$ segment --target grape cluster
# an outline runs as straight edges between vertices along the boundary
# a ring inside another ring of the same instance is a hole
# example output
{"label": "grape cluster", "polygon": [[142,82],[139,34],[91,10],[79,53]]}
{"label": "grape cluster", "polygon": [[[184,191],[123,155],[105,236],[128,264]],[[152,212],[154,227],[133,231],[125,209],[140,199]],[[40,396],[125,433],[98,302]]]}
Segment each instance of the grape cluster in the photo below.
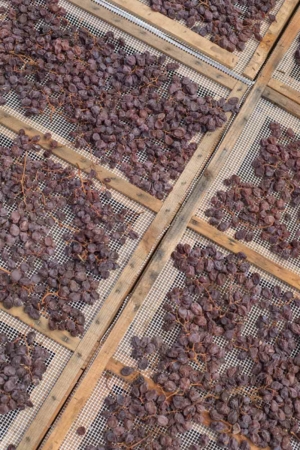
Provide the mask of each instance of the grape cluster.
{"label": "grape cluster", "polygon": [[20,336],[11,342],[5,333],[0,333],[0,414],[5,414],[11,411],[18,410],[23,410],[27,407],[33,407],[30,397],[29,388],[38,385],[41,380],[46,370],[46,361],[49,357],[49,354],[45,348],[35,344],[35,340],[36,336],[34,332],[30,332],[25,336]]}
{"label": "grape cluster", "polygon": [[[271,136],[261,139],[259,154],[252,162],[253,174],[260,179],[259,184],[243,182],[237,174],[223,181],[227,189],[218,191],[211,199],[211,207],[204,212],[209,219],[209,223],[224,232],[231,228],[238,229],[233,236],[238,240],[244,240],[250,243],[256,235],[269,246],[270,251],[278,255],[283,259],[296,258],[300,257],[300,229],[292,235],[288,228],[288,223],[292,218],[290,214],[284,211],[289,206],[296,210],[297,218],[300,218],[300,167],[299,163],[300,149],[300,140],[297,140],[294,132],[291,128],[284,131],[278,123],[274,122],[270,124]],[[282,138],[287,139],[289,143],[283,144]]]}
{"label": "grape cluster", "polygon": [[101,162],[113,168],[117,166],[132,183],[161,199],[172,189],[172,181],[178,178],[198,145],[191,140],[200,132],[213,131],[223,126],[227,119],[225,112],[237,112],[237,98],[215,100],[210,96],[198,97],[199,86],[188,78],[180,76],[177,71],[179,64],[167,63],[164,56],[158,57],[147,52],[127,54],[124,39],[115,39],[111,31],[100,37],[93,36],[87,29],[74,27],[65,19],[66,11],[58,5],[58,0],[44,0],[43,4],[34,0],[11,0],[6,17],[0,23],[0,104],[6,104],[6,94],[12,90],[17,94],[20,105],[28,117],[49,112],[51,116],[59,108],[64,118],[76,127],[70,135],[77,147],[89,148]]}
{"label": "grape cluster", "polygon": [[[122,394],[110,394],[106,399],[103,413],[107,426],[103,434],[105,445],[89,445],[86,450],[132,449],[138,447],[151,450],[180,449],[186,433],[196,424],[206,424],[217,434],[217,444],[229,450],[250,450],[250,441],[260,448],[291,450],[291,438],[300,438],[300,358],[297,349],[300,333],[300,318],[294,318],[292,308],[300,306],[300,301],[291,291],[283,291],[280,286],[266,287],[259,274],[252,272],[243,253],[225,255],[213,246],[191,248],[188,244],[179,244],[172,255],[174,265],[184,277],[184,287],[170,289],[164,304],[165,313],[163,327],[164,333],[171,333],[171,344],[166,344],[160,336],[144,337],[133,336],[132,341],[132,357],[137,360],[140,371],[151,367],[151,379],[144,378],[139,372],[135,377],[127,392]],[[247,334],[245,326],[254,306],[260,312],[254,325],[256,337]],[[198,442],[192,445],[190,450],[205,449],[209,441],[208,436],[202,435]],[[119,374],[126,378],[134,373],[133,367],[123,367]],[[232,354],[239,362],[234,365],[224,367],[224,362],[230,360]],[[250,369],[246,373],[242,368],[245,361]]]}
{"label": "grape cluster", "polygon": [[211,41],[230,52],[239,51],[243,51],[247,42],[253,37],[261,42],[262,38],[260,32],[262,22],[267,19],[270,23],[276,20],[274,15],[270,13],[276,4],[276,0],[240,0],[237,6],[237,2],[233,0],[206,0],[202,1],[194,0],[150,0],[150,4],[152,9],[165,15],[172,19],[183,21],[186,26],[201,36],[209,36]]}
{"label": "grape cluster", "polygon": [[[91,176],[83,177],[79,170],[63,166],[52,159],[48,153],[42,155],[37,136],[30,138],[21,130],[10,147],[0,147],[0,256],[8,269],[0,269],[0,300],[6,308],[24,305],[25,310],[31,318],[38,319],[43,311],[47,313],[50,329],[68,330],[73,337],[83,333],[84,325],[84,316],[76,305],[83,304],[92,305],[98,298],[99,279],[107,279],[111,272],[118,268],[118,254],[114,248],[123,246],[127,239],[136,239],[138,236],[132,228],[130,212],[124,209],[118,212],[112,206],[111,193],[105,189],[96,189]],[[65,231],[56,242],[65,249],[66,263],[58,263],[56,257],[59,250],[56,246],[53,233],[57,225]],[[66,224],[66,212],[73,215],[72,228]]]}

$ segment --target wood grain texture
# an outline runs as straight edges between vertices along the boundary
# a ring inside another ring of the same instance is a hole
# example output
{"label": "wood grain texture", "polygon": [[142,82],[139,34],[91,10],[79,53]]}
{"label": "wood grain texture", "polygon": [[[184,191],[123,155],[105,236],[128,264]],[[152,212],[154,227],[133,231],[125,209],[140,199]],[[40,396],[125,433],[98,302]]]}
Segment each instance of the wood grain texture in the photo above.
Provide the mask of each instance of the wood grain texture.
{"label": "wood grain texture", "polygon": [[276,21],[272,23],[267,32],[258,46],[254,54],[244,70],[243,75],[253,80],[257,75],[262,66],[287,22],[294,10],[298,4],[298,0],[285,0],[276,16]]}
{"label": "wood grain texture", "polygon": [[[69,146],[62,145],[57,148],[52,150],[53,154],[72,165],[87,173],[92,169],[96,171],[96,178],[107,186],[112,188],[153,211],[158,212],[161,207],[161,201],[123,179],[104,167],[96,164],[87,158],[78,153]],[[24,121],[14,116],[14,110],[6,108],[6,110],[0,109],[0,124],[6,127],[16,133],[21,129],[24,129],[29,136],[39,135],[41,139],[39,143],[44,149],[49,149],[49,143],[43,138],[43,134],[34,127],[29,125]]]}
{"label": "wood grain texture", "polygon": [[[187,203],[185,204],[180,213],[174,220],[172,225],[152,259],[149,265],[142,275],[140,281],[134,290],[132,295],[128,303],[124,309],[120,317],[114,326],[114,331],[109,336],[103,344],[100,352],[93,363],[93,370],[88,378],[84,378],[71,398],[63,413],[59,422],[43,446],[43,450],[53,450],[59,448],[76,416],[89,398],[108,362],[115,352],[120,341],[125,334],[143,302],[169,258],[175,246],[180,240],[192,215],[198,201],[199,189],[199,181],[193,191]],[[33,428],[30,434],[26,433],[27,436],[31,437],[33,433],[38,433],[35,420],[35,425],[29,428]],[[26,437],[24,438],[20,450],[25,450]],[[44,409],[46,404],[51,397],[51,393],[38,414]]]}
{"label": "wood grain texture", "polygon": [[298,118],[300,118],[300,104],[299,104],[288,98],[282,94],[267,86],[264,91],[263,93],[263,97],[282,108],[283,109]]}
{"label": "wood grain texture", "polygon": [[268,86],[269,87],[275,91],[283,95],[289,99],[300,105],[300,92],[293,88],[278,80],[273,78],[269,81]]}
{"label": "wood grain texture", "polygon": [[245,253],[249,262],[255,266],[272,275],[283,282],[299,290],[300,288],[300,277],[295,273],[288,269],[287,269],[263,256],[256,251],[251,249],[242,243],[220,231],[216,228],[210,225],[205,221],[195,216],[193,216],[188,226],[191,229],[229,251],[236,253],[241,252]]}
{"label": "wood grain texture", "polygon": [[[90,0],[67,0],[72,4],[86,11],[144,42],[150,46],[171,57],[179,62],[188,66],[231,90],[236,82],[233,78],[221,71],[191,55],[172,44],[160,38],[153,33],[112,12]],[[206,39],[203,38],[205,47],[213,46],[220,52],[222,49]],[[192,32],[194,37],[200,37],[197,33]],[[168,19],[172,22],[172,29],[176,23],[172,20]],[[138,7],[143,6],[144,5],[138,1]],[[230,58],[234,57],[231,53],[227,52]],[[168,18],[159,14],[164,20]],[[184,27],[184,29],[191,32],[188,28]],[[227,57],[223,58],[226,62]],[[127,0],[123,3],[127,4]],[[225,66],[229,64],[224,64]]]}

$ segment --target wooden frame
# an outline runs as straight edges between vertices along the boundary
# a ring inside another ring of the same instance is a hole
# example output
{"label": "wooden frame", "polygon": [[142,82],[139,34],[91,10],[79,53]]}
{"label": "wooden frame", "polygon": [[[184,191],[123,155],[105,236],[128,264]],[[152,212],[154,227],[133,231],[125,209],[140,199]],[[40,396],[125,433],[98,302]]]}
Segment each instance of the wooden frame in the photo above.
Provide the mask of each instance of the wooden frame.
{"label": "wooden frame", "polygon": [[[300,117],[300,107],[269,87],[266,87],[270,80],[274,68],[283,56],[279,51],[271,55],[269,62],[262,71],[253,90],[246,100],[240,112],[237,116],[207,168],[197,183],[184,207],[174,221],[135,288],[131,297],[109,336],[102,346],[87,375],[82,381],[68,403],[59,421],[43,446],[43,450],[54,450],[59,449],[73,421],[87,401],[97,383],[102,372],[107,369],[111,371],[119,371],[119,362],[114,360],[113,356],[117,347],[154,283],[168,260],[175,246],[180,240],[187,228],[194,230],[200,235],[204,236],[221,246],[231,251],[243,251],[252,264],[295,288],[300,290],[300,281],[298,276],[292,271],[276,264],[245,245],[225,235],[192,214],[194,210],[230,155],[247,121],[251,115],[258,101],[263,97],[268,99]],[[78,346],[72,358],[59,379],[18,447],[19,450],[35,449],[66,399],[67,395],[86,365],[88,358],[86,354],[86,346],[96,347],[98,340],[95,334],[95,328],[105,316],[108,307],[111,312],[111,304],[101,310],[94,322],[88,335]],[[158,227],[161,220],[165,220],[166,214],[170,214],[170,208],[175,201],[177,211],[181,202],[173,190],[161,207],[154,221]],[[128,286],[118,282],[110,296],[113,301],[114,295],[121,292],[125,295],[129,292]],[[188,171],[183,173],[183,178],[190,177],[186,174],[194,168],[191,160]],[[180,184],[184,180],[178,180],[176,186]],[[252,443],[251,449],[257,449]]]}
{"label": "wooden frame", "polygon": [[[5,311],[26,323],[73,352],[69,362],[61,374],[57,382],[19,444],[18,449],[36,449],[82,373],[99,342],[113,321],[118,311],[131,291],[141,271],[154,250],[182,204],[194,180],[202,169],[206,160],[211,156],[224,132],[225,127],[214,132],[206,133],[202,138],[193,156],[176,182],[171,192],[165,200],[161,201],[128,182],[111,171],[93,162],[75,151],[69,145],[62,145],[52,151],[54,155],[70,164],[75,166],[86,172],[94,169],[98,180],[128,198],[147,208],[155,214],[153,221],[142,237],[126,266],[122,271],[82,339],[70,337],[67,332],[49,331],[45,318],[35,322],[26,315],[21,307]],[[228,96],[233,96],[242,99],[248,89],[247,85],[212,67],[152,34],[122,18],[104,8],[97,7],[97,16],[100,10],[102,19],[152,46],[156,49],[179,61],[222,86],[228,88]],[[33,121],[25,120],[11,108],[5,107],[0,109],[0,125],[13,132],[17,132],[21,127],[31,136],[38,134],[42,137],[39,143],[43,148],[48,148],[42,132],[38,128]],[[228,119],[232,116],[229,112]]]}
{"label": "wooden frame", "polygon": [[[119,345],[142,305],[144,300],[147,296],[170,258],[171,254],[176,246],[181,240],[185,232],[189,228],[195,231],[198,235],[206,237],[227,250],[235,252],[244,251],[250,263],[264,271],[266,275],[270,274],[279,279],[300,289],[300,280],[286,270],[285,271],[256,252],[249,249],[238,242],[225,237],[221,232],[215,232],[214,228],[202,222],[196,222],[192,215],[198,204],[204,189],[206,181],[202,177],[197,183],[192,193],[159,246],[150,264],[144,272],[129,301],[107,339],[102,345],[90,368],[70,398],[60,418],[43,443],[43,450],[59,450],[72,425],[87,403],[103,373],[108,371],[130,383],[138,373],[125,377],[120,374],[120,370],[124,367],[123,363],[117,360],[114,356]],[[247,440],[250,445],[251,450],[258,450],[258,447],[241,435],[235,436],[238,441]],[[203,412],[203,425],[209,425],[210,421],[208,414]],[[152,380],[146,378],[152,388],[159,389]],[[223,151],[230,142],[230,138],[225,137]],[[212,172],[207,171],[208,178]],[[146,318],[148,324],[151,316]]]}
{"label": "wooden frame", "polygon": [[[273,78],[269,81],[268,86],[277,92],[283,95],[289,99],[299,104],[300,104],[300,89],[298,90],[290,86],[288,83],[282,82],[274,76],[279,65],[284,56],[288,53],[289,49],[299,34],[300,33],[300,29],[299,25],[300,21],[300,7],[299,7],[285,31],[274,51],[274,53],[278,54],[280,58],[275,66],[273,66]],[[267,65],[271,64],[267,61]]]}
{"label": "wooden frame", "polygon": [[[207,39],[200,36],[185,26],[159,13],[154,11],[148,6],[142,3],[138,0],[108,0],[114,5],[124,10],[164,32],[179,41],[181,41],[189,46],[221,64],[229,68],[234,70],[238,63],[239,57],[218,46]],[[282,5],[276,16],[276,21],[272,23],[262,40],[258,45],[255,51],[242,74],[249,79],[254,80],[267,58],[280,34],[298,3],[298,0],[285,0]],[[90,0],[68,0],[73,4],[82,8],[96,15],[100,14],[102,7]]]}

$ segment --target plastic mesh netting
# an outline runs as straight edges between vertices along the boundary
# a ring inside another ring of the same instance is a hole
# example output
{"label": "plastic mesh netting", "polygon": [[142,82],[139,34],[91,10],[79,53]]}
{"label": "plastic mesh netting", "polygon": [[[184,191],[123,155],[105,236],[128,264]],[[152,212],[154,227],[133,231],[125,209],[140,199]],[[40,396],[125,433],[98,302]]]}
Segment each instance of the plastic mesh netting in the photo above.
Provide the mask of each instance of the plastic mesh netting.
{"label": "plastic mesh netting", "polygon": [[[43,377],[43,379],[38,386],[31,388],[31,399],[34,405],[34,408],[27,408],[22,411],[13,411],[4,415],[0,415],[0,448],[5,449],[11,444],[17,445],[20,441],[27,428],[35,417],[70,358],[73,353],[40,333],[36,332],[36,342],[40,344],[47,349],[50,355],[47,361],[47,370]],[[0,333],[4,333],[12,340],[31,331],[31,328],[3,311],[0,311]]]}
{"label": "plastic mesh netting", "polygon": [[[126,243],[121,246],[115,242],[112,244],[119,255],[118,263],[120,267],[116,270],[111,272],[109,278],[105,280],[101,280],[99,286],[100,299],[93,305],[86,305],[80,302],[73,306],[79,307],[86,317],[85,331],[97,313],[100,309],[103,302],[108,296],[113,287],[144,234],[152,222],[155,215],[146,208],[129,199],[121,194],[111,189],[112,198],[108,200],[103,200],[105,204],[110,204],[117,213],[125,208],[127,211],[127,220],[131,223],[132,229],[138,233],[139,237],[133,240],[127,239]],[[50,231],[54,238],[56,249],[54,257],[61,264],[67,260],[65,253],[65,243],[61,236],[68,230],[55,223]],[[10,145],[12,139],[15,135],[4,128],[0,126],[0,145],[5,146]],[[64,224],[72,226],[73,218],[75,218],[67,206],[64,211],[66,216]],[[52,156],[53,159],[64,166],[68,165],[58,158]],[[95,188],[101,189],[101,184],[94,179]],[[42,158],[42,155],[32,154],[31,158]],[[5,262],[0,260],[0,265],[5,268]],[[81,176],[84,178],[85,176],[82,172]],[[38,265],[33,271],[38,269]]]}
{"label": "plastic mesh netting", "polygon": [[[161,327],[164,315],[163,304],[167,301],[166,294],[175,287],[184,287],[186,277],[173,266],[173,262],[171,259],[165,266],[145,299],[138,313],[133,320],[126,334],[121,341],[113,358],[126,365],[137,367],[137,363],[131,356],[131,338],[136,335],[140,337],[146,336],[151,337],[159,335],[168,345],[173,342],[178,331],[175,327],[172,332],[164,332]],[[95,445],[103,443],[102,433],[105,429],[105,420],[100,416],[104,408],[103,401],[110,392],[117,394],[128,391],[128,384],[113,374],[107,372],[102,375],[89,399],[75,420],[60,448],[62,450],[85,449],[87,445]],[[191,431],[182,436],[182,449],[189,449],[190,445],[197,444],[199,433],[208,433],[211,437],[211,442],[206,448],[210,450],[216,450],[220,448],[214,441],[215,435],[206,428],[194,425]],[[191,247],[198,246],[203,248],[209,245],[213,245],[226,256],[229,252],[216,245],[192,231],[187,230],[180,241],[182,244],[188,243]],[[235,350],[226,354],[225,361],[220,368],[222,372],[227,368],[237,364],[241,366],[244,373],[249,373],[252,366],[250,361],[241,361],[237,359],[237,354]],[[284,291],[291,291],[288,285],[280,282],[275,278],[251,266],[250,273],[259,273],[261,277],[261,286],[271,288],[278,284]],[[243,334],[256,335],[256,328],[255,323],[258,317],[263,312],[258,307],[254,306],[249,314],[243,330]],[[149,378],[154,367],[155,355],[150,360],[150,367],[141,373]],[[86,436],[77,436],[76,431],[79,426],[86,427]],[[220,345],[225,344],[223,338],[219,337],[214,340]],[[299,308],[293,307],[294,317],[299,317]],[[293,443],[293,449],[300,449],[299,444]],[[88,370],[85,377],[89,376]]]}
{"label": "plastic mesh netting", "polygon": [[273,78],[296,90],[300,92],[300,65],[296,64],[295,57],[295,53],[299,44],[299,35],[297,35],[290,47],[287,50],[284,56],[277,67],[275,72],[273,74]]}
{"label": "plastic mesh netting", "polygon": [[[252,38],[246,44],[245,50],[241,52],[237,51],[233,52],[239,58],[237,64],[233,70],[241,75],[247,66],[258,47],[260,43],[256,39]],[[270,21],[266,20],[262,22],[261,29],[261,36],[264,36],[267,32],[270,26]],[[273,10],[269,13],[276,15],[280,9],[284,2],[284,0],[278,0]],[[244,7],[239,6],[237,1],[236,5],[241,11],[241,15],[247,9]],[[150,4],[149,0],[138,0],[149,6]],[[184,21],[180,21],[178,22],[184,25]],[[197,21],[196,26],[202,23]]]}
{"label": "plastic mesh netting", "polygon": [[[262,138],[270,136],[269,124],[274,121],[280,123],[283,129],[291,128],[295,131],[296,135],[295,139],[299,139],[300,133],[300,120],[276,105],[262,98],[256,106],[254,111],[245,126],[227,161],[205,193],[196,213],[196,216],[207,221],[205,214],[206,209],[210,207],[210,200],[217,191],[226,189],[222,181],[234,174],[239,175],[244,182],[250,182],[258,185],[261,179],[254,175],[254,171],[251,165],[259,151],[259,143]],[[282,265],[282,266],[292,270],[298,274],[300,273],[300,263],[299,259],[293,259],[285,260],[269,251],[269,244],[261,240],[259,231],[255,231],[254,239],[251,243],[241,242],[271,260]],[[284,211],[291,215],[291,220],[286,223],[288,229],[291,233],[292,240],[299,227],[297,216],[297,208],[287,207]],[[229,236],[233,237],[236,230],[230,229],[225,233]]]}
{"label": "plastic mesh netting", "polygon": [[[147,51],[158,56],[163,54],[158,51],[138,40],[112,26],[98,18],[91,15],[64,0],[61,0],[59,4],[67,10],[67,18],[72,25],[84,27],[88,29],[96,36],[101,36],[110,31],[114,32],[116,39],[124,38],[127,44],[124,48],[128,55],[137,52],[143,52]],[[100,160],[92,155],[93,149],[88,148],[76,149],[72,146],[72,140],[68,134],[75,130],[75,125],[68,123],[59,107],[56,112],[45,111],[45,113],[31,118],[33,126],[37,128],[42,127],[54,133],[61,143],[65,145],[70,145],[74,150],[95,162]],[[182,77],[188,77],[199,85],[198,96],[202,96],[209,95],[216,99],[225,98],[229,96],[230,90],[216,83],[181,64],[177,72]],[[7,103],[4,109],[8,110],[25,122],[30,124],[30,120],[24,116],[24,112],[15,93],[11,91],[6,95]],[[127,178],[119,169],[120,163],[111,171],[123,178]],[[169,82],[166,82],[161,88],[162,96],[168,97],[166,91]],[[204,134],[200,133],[192,139],[197,143],[201,141]],[[139,151],[139,161],[145,161],[145,154]],[[166,62],[174,62],[176,61],[168,57]],[[204,166],[199,167],[199,172]],[[118,48],[118,43],[115,47]],[[127,161],[125,156],[124,161]]]}

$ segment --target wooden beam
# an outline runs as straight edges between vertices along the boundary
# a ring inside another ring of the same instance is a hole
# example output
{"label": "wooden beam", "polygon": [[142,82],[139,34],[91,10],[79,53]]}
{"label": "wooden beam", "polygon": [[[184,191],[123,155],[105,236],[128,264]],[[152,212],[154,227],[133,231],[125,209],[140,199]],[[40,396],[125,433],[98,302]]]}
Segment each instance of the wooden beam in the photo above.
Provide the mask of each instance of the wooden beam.
{"label": "wooden beam", "polygon": [[[161,52],[190,67],[202,74],[232,90],[235,81],[232,77],[191,55],[185,51],[157,36],[153,33],[137,25],[90,0],[67,0],[72,4],[86,11],[144,42],[150,46],[155,48]],[[187,28],[172,20],[158,13],[154,13],[162,17],[164,22],[168,19],[171,32],[178,25],[184,29],[184,33],[192,34],[190,46],[195,49],[199,38],[203,42],[203,50],[200,51],[205,54],[210,53],[216,57],[214,59],[218,60],[218,54],[222,65],[229,66],[233,61],[236,66],[236,57],[232,54],[222,49],[208,40],[201,37]],[[138,15],[145,5],[137,0],[138,8],[133,15]],[[123,4],[128,5],[127,0]]]}
{"label": "wooden beam", "polygon": [[300,118],[300,104],[297,103],[278,92],[267,86],[264,91],[262,96],[271,102],[277,105],[289,113],[293,115],[298,118]]}
{"label": "wooden beam", "polygon": [[236,253],[241,252],[245,253],[249,262],[255,266],[272,275],[284,283],[289,285],[299,290],[300,288],[300,276],[290,270],[285,268],[278,264],[261,255],[244,244],[229,236],[210,225],[204,220],[201,219],[196,216],[193,216],[188,226],[192,230],[205,237],[229,251]]}
{"label": "wooden beam", "polygon": [[288,20],[299,2],[298,0],[285,0],[276,16],[276,21],[272,23],[267,32],[258,46],[254,54],[244,70],[243,75],[253,80],[254,80],[270,52]]}
{"label": "wooden beam", "polygon": [[273,78],[269,81],[268,86],[269,87],[275,91],[283,95],[289,99],[300,105],[300,92],[293,88],[278,80]]}

